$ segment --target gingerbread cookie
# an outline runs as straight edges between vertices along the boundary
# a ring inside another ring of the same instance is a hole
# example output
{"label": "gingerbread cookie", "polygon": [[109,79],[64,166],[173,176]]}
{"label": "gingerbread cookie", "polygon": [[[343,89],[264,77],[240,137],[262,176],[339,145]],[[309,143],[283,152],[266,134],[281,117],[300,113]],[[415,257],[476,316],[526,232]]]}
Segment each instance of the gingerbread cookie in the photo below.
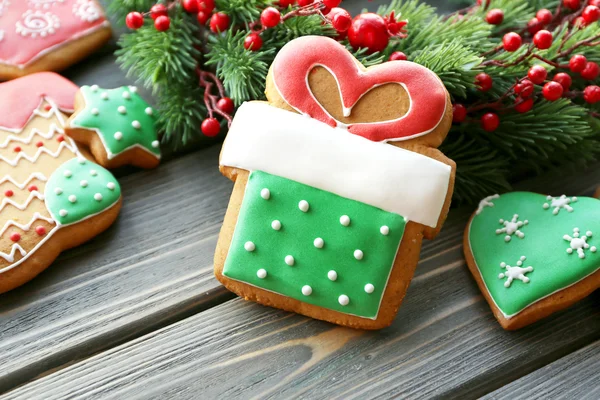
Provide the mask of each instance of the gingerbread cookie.
{"label": "gingerbread cookie", "polygon": [[85,158],[72,139],[64,135],[65,113],[73,112],[73,100],[78,88],[67,80],[53,73],[39,73],[0,84],[0,108],[6,111],[0,117],[0,293],[10,290],[30,280],[49,266],[61,251],[78,245],[90,239],[110,226],[117,216],[121,206],[120,186],[112,174],[100,166]]}
{"label": "gingerbread cookie", "polygon": [[0,0],[0,80],[6,80],[41,71],[59,71],[75,63],[107,42],[111,36],[111,29],[99,4],[94,0]]}
{"label": "gingerbread cookie", "polygon": [[511,330],[520,328],[567,307],[588,295],[600,286],[600,254],[597,250],[600,245],[600,201],[594,198],[561,196],[555,197],[526,192],[516,192],[490,196],[482,200],[467,226],[464,238],[464,249],[467,263],[481,290],[501,325],[506,329]]}
{"label": "gingerbread cookie", "polygon": [[127,86],[110,90],[104,89],[94,86],[83,86],[78,93],[75,102],[76,111],[68,121],[67,134],[78,142],[88,146],[98,163],[108,168],[114,168],[129,164],[144,168],[153,168],[159,164],[161,155],[157,136],[155,112],[143,98],[138,94],[136,86]]}
{"label": "gingerbread cookie", "polygon": [[291,41],[277,55],[267,77],[267,102],[247,102],[238,109],[221,152],[220,163],[222,174],[236,181],[215,253],[215,275],[228,289],[249,300],[354,328],[377,329],[391,324],[417,266],[422,238],[433,238],[439,231],[447,213],[453,188],[455,164],[436,149],[446,136],[451,123],[451,105],[448,94],[439,78],[429,70],[412,62],[394,61],[366,69],[340,44],[329,38],[308,36]]}

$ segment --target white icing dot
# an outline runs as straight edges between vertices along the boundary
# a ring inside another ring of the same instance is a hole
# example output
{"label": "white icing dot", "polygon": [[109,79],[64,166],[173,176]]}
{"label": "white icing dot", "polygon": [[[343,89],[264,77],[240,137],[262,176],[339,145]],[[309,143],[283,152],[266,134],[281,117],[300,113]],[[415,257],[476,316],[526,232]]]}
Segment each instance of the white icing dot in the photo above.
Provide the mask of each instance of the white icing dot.
{"label": "white icing dot", "polygon": [[81,180],[80,182],[80,186],[84,188],[88,186],[88,184],[87,180]]}
{"label": "white icing dot", "polygon": [[301,200],[298,205],[299,209],[304,212],[307,212],[309,209],[309,203],[305,200]]}
{"label": "white icing dot", "polygon": [[92,92],[96,92],[99,88],[99,86],[97,85],[92,85],[90,88]]}
{"label": "white icing dot", "polygon": [[274,220],[271,224],[272,229],[279,231],[281,229],[282,225],[280,221],[278,220]]}
{"label": "white icing dot", "polygon": [[316,238],[313,243],[315,247],[320,249],[323,248],[324,244],[324,240],[321,238]]}
{"label": "white icing dot", "polygon": [[158,140],[154,140],[151,144],[153,148],[158,148],[159,146],[160,145]]}
{"label": "white icing dot", "polygon": [[344,215],[340,217],[340,224],[344,226],[348,226],[350,224],[350,220],[349,216],[345,215]]}
{"label": "white icing dot", "polygon": [[64,217],[68,215],[68,211],[64,209],[62,209],[59,211],[59,215],[62,217]]}
{"label": "white icing dot", "polygon": [[367,283],[364,288],[365,292],[369,294],[373,293],[374,289],[375,289],[373,284]]}
{"label": "white icing dot", "polygon": [[78,158],[79,165],[80,164],[82,165],[86,163],[86,159],[82,157]]}
{"label": "white icing dot", "polygon": [[109,190],[114,190],[115,188],[115,184],[112,182],[108,182],[110,183],[106,183],[108,184],[106,185]]}
{"label": "white icing dot", "polygon": [[340,305],[344,306],[348,305],[350,300],[348,296],[343,294],[338,297],[338,301]]}
{"label": "white icing dot", "polygon": [[141,125],[139,121],[135,120],[132,122],[132,126],[136,129],[141,129]]}
{"label": "white icing dot", "polygon": [[103,198],[102,194],[98,193],[97,192],[94,196],[94,199],[97,201],[101,201]]}
{"label": "white icing dot", "polygon": [[125,99],[130,99],[131,97],[130,93],[128,91],[124,91],[122,94],[122,97]]}
{"label": "white icing dot", "polygon": [[354,257],[358,260],[362,260],[364,255],[362,251],[358,249],[354,251]]}
{"label": "white icing dot", "polygon": [[75,195],[72,195],[68,196],[68,198],[69,202],[74,203],[78,200],[77,199]]}
{"label": "white icing dot", "polygon": [[263,188],[260,193],[261,197],[266,200],[270,199],[270,190],[266,188]]}
{"label": "white icing dot", "polygon": [[91,114],[94,115],[99,115],[99,111],[98,108],[92,108],[91,110]]}
{"label": "white icing dot", "polygon": [[247,241],[244,245],[245,250],[251,252],[255,250],[255,248],[256,248],[254,243],[250,241]]}
{"label": "white icing dot", "polygon": [[380,229],[380,233],[385,236],[389,234],[389,227],[384,225]]}
{"label": "white icing dot", "polygon": [[106,100],[110,99],[109,98],[109,96],[107,92],[103,92],[101,95],[101,99]]}
{"label": "white icing dot", "polygon": [[137,93],[138,89],[136,86],[129,86],[129,89],[131,93]]}
{"label": "white icing dot", "polygon": [[308,296],[312,294],[312,290],[311,286],[307,285],[304,285],[301,290],[303,295]]}
{"label": "white icing dot", "polygon": [[259,269],[257,272],[257,277],[261,279],[262,279],[266,278],[267,274],[267,271],[264,269]]}
{"label": "white icing dot", "polygon": [[153,115],[153,111],[151,107],[147,107],[145,110],[145,113],[148,115]]}
{"label": "white icing dot", "polygon": [[336,281],[338,276],[336,271],[334,270],[330,270],[327,275],[329,280],[334,281]]}
{"label": "white icing dot", "polygon": [[290,266],[293,266],[295,262],[294,257],[290,255],[287,255],[285,258],[285,263]]}
{"label": "white icing dot", "polygon": [[123,136],[124,135],[120,132],[117,132],[114,134],[114,138],[117,140],[121,140]]}
{"label": "white icing dot", "polygon": [[93,176],[97,176],[97,171],[93,169],[91,170],[90,171],[90,175]]}
{"label": "white icing dot", "polygon": [[62,189],[57,187],[56,189],[55,187],[54,193],[57,195],[61,195],[63,193]]}
{"label": "white icing dot", "polygon": [[118,109],[117,109],[120,114],[126,114],[127,111],[125,106],[119,106]]}
{"label": "white icing dot", "polygon": [[70,170],[66,170],[64,171],[64,175],[66,178],[70,178],[72,176],[72,172]]}

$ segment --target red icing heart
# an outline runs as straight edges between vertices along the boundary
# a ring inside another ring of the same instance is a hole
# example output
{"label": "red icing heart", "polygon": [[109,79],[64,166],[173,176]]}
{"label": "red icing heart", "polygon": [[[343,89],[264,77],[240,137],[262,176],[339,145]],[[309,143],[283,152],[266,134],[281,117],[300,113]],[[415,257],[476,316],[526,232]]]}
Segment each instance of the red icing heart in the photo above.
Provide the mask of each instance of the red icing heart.
{"label": "red icing heart", "polygon": [[[367,71],[362,70],[355,59],[341,44],[330,38],[315,36],[305,36],[292,41],[285,45],[274,60],[273,69],[274,81],[278,91],[286,102],[298,111],[333,126],[347,127],[350,132],[373,141],[382,141],[405,140],[429,133],[439,125],[446,111],[447,93],[441,80],[430,70],[420,65],[406,61],[392,61],[371,68]],[[337,79],[345,115],[349,115],[351,109],[365,93],[378,86],[388,83],[399,83],[406,89],[411,101],[408,112],[401,117],[393,120],[377,122],[344,124],[334,119],[315,98],[308,85],[308,73],[316,66],[325,67]]]}

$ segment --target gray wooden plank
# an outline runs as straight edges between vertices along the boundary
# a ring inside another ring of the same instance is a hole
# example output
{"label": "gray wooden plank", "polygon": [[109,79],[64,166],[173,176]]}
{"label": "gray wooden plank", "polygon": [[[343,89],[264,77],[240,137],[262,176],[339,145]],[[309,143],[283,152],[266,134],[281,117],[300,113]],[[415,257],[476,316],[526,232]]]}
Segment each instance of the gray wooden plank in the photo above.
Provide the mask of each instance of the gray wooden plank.
{"label": "gray wooden plank", "polygon": [[[394,325],[379,332],[364,332],[347,329],[235,299],[38,379],[6,394],[5,399],[50,398],[229,398],[336,398],[443,397],[476,398],[507,384],[600,338],[600,313],[598,292],[570,308],[518,332],[506,332],[498,325],[464,264],[461,245],[464,224],[471,210],[455,210],[438,240],[425,245],[421,262]],[[578,175],[577,179],[548,177],[527,183],[528,187],[553,193],[591,194],[600,180],[600,169],[596,167]]]}
{"label": "gray wooden plank", "polygon": [[508,399],[512,400],[527,399],[600,399],[600,382],[598,378],[600,373],[600,340],[589,345],[523,377],[487,395],[483,399]]}
{"label": "gray wooden plank", "polygon": [[0,392],[23,382],[43,372],[122,342],[231,297],[223,291],[212,291],[219,286],[212,273],[212,259],[218,233],[231,188],[229,181],[221,176],[216,166],[219,148],[215,147],[167,163],[154,170],[137,172],[121,179],[124,200],[121,214],[114,226],[91,242],[62,254],[51,267],[31,282],[0,297]]}

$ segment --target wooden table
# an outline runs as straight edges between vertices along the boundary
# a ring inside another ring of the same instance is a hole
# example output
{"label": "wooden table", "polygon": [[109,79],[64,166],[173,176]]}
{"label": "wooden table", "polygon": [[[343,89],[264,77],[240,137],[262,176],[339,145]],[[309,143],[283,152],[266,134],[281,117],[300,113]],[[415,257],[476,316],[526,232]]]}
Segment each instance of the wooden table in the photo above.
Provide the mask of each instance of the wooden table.
{"label": "wooden table", "polygon": [[[117,173],[123,188],[124,207],[117,223],[90,243],[62,254],[52,267],[30,283],[0,297],[0,397],[6,399],[119,398],[339,398],[440,397],[473,398],[487,394],[491,398],[600,397],[600,297],[598,291],[567,310],[517,332],[505,332],[499,327],[466,267],[462,253],[462,233],[472,208],[453,209],[439,239],[424,244],[420,264],[394,325],[377,333],[347,329],[239,300],[220,286],[212,274],[213,253],[232,184],[217,171],[219,145],[171,157],[154,171],[121,170]],[[108,88],[132,82],[114,65],[114,43],[104,51],[65,73],[79,84],[100,84]],[[521,183],[518,187],[547,193],[589,195],[600,181],[600,171],[597,167],[565,177],[548,176]],[[346,1],[355,13],[365,3]]]}

